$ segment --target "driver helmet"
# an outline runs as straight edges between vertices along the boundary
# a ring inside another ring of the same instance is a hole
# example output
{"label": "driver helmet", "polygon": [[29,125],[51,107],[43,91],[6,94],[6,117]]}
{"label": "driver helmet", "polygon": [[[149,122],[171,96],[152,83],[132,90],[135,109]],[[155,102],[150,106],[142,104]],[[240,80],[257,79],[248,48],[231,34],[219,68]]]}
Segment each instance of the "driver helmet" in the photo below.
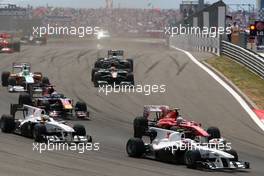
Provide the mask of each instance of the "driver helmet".
{"label": "driver helmet", "polygon": [[181,124],[184,120],[181,116],[178,116],[177,120],[177,124]]}
{"label": "driver helmet", "polygon": [[48,93],[51,94],[55,92],[55,90],[53,86],[52,86],[48,88]]}
{"label": "driver helmet", "polygon": [[25,66],[24,65],[23,71],[23,75],[29,75],[29,69]]}
{"label": "driver helmet", "polygon": [[53,96],[54,96],[58,95],[58,91],[57,93],[55,90],[50,94]]}
{"label": "driver helmet", "polygon": [[41,122],[44,123],[48,121],[49,120],[49,116],[47,115],[41,115]]}
{"label": "driver helmet", "polygon": [[116,67],[115,63],[112,63],[110,69],[112,71],[116,71],[117,70]]}
{"label": "driver helmet", "polygon": [[162,107],[160,108],[161,110],[161,117],[165,117],[168,113],[168,109],[166,107]]}

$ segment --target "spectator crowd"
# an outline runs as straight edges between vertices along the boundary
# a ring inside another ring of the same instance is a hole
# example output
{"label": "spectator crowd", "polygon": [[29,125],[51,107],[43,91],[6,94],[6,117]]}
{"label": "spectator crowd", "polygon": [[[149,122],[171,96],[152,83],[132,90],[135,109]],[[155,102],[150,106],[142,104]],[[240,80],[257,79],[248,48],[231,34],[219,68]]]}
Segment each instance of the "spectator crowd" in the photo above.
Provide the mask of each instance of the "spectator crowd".
{"label": "spectator crowd", "polygon": [[163,30],[165,26],[166,26],[180,19],[181,17],[179,10],[165,10],[150,8],[152,9],[127,9],[123,8],[107,9],[103,8],[93,9],[87,9],[65,8],[43,7],[38,7],[36,8],[32,8],[30,13],[32,19],[40,19],[43,25],[47,25],[48,24],[52,25],[69,26],[98,26],[109,31],[111,33],[125,33],[130,34],[141,33],[141,34],[148,30]]}

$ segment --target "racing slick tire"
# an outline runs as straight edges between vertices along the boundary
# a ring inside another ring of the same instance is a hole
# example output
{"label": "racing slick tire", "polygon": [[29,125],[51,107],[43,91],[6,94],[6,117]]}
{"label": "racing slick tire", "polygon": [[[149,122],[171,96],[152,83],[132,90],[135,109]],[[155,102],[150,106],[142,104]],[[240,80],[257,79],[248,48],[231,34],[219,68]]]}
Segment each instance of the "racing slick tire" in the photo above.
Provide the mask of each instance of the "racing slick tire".
{"label": "racing slick tire", "polygon": [[94,65],[94,68],[100,68],[101,66],[101,61],[99,60],[97,60]]}
{"label": "racing slick tire", "polygon": [[1,76],[2,84],[3,87],[7,87],[8,85],[8,81],[10,74],[10,72],[2,72]]}
{"label": "racing slick tire", "polygon": [[47,77],[43,77],[41,81],[43,83],[41,84],[48,85],[50,84],[49,78]]}
{"label": "racing slick tire", "polygon": [[91,79],[92,83],[94,80],[94,76],[95,74],[98,70],[98,68],[93,68],[91,74]]}
{"label": "racing slick tire", "polygon": [[140,158],[145,152],[145,146],[143,140],[139,138],[130,138],[127,143],[126,148],[127,154],[131,157]]}
{"label": "racing slick tire", "polygon": [[148,128],[148,120],[146,118],[142,117],[136,117],[134,120],[133,124],[134,128],[134,137],[137,138],[142,138],[143,135],[145,135]]}
{"label": "racing slick tire", "polygon": [[85,102],[82,102],[78,101],[77,103],[76,101],[75,107],[75,111],[80,111],[87,112],[87,106]]}
{"label": "racing slick tire", "polygon": [[43,124],[37,124],[35,125],[34,126],[33,133],[32,135],[34,139],[36,142],[41,142],[39,143],[45,142],[45,138],[43,137],[47,134],[47,130],[45,125]]}
{"label": "racing slick tire", "polygon": [[9,77],[8,80],[8,85],[15,86],[16,86],[16,79],[12,77]]}
{"label": "racing slick tire", "polygon": [[231,155],[235,157],[229,160],[231,161],[238,161],[238,155],[236,151],[232,149],[230,150],[225,150],[225,152],[230,154]]}
{"label": "racing slick tire", "polygon": [[94,76],[94,87],[99,87],[98,81],[100,78],[100,73],[95,73]]}
{"label": "racing slick tire", "polygon": [[188,169],[189,168],[193,169],[197,168],[197,161],[201,161],[202,159],[201,160],[201,155],[199,151],[197,150],[189,150],[185,152],[184,157],[184,161]]}
{"label": "racing slick tire", "polygon": [[1,128],[2,132],[7,133],[12,133],[14,131],[15,127],[15,120],[13,116],[9,115],[2,115],[1,120]]}
{"label": "racing slick tire", "polygon": [[26,93],[21,93],[19,96],[19,97],[18,101],[19,105],[31,105],[32,104],[32,100],[30,94]]}
{"label": "racing slick tire", "polygon": [[134,85],[134,75],[131,73],[130,72],[127,76],[127,80],[130,82],[131,82],[132,85]]}
{"label": "racing slick tire", "polygon": [[134,61],[131,59],[127,59],[127,60],[130,64],[130,69],[132,73],[133,71],[134,65]]}
{"label": "racing slick tire", "polygon": [[84,126],[82,125],[77,124],[73,126],[73,128],[75,131],[74,135],[81,136],[86,136],[86,130]]}
{"label": "racing slick tire", "polygon": [[210,140],[216,138],[221,138],[221,134],[219,128],[215,127],[209,127],[207,130],[207,132],[209,135],[208,139]]}
{"label": "racing slick tire", "polygon": [[50,104],[48,100],[45,100],[41,102],[40,106],[42,106],[46,112],[49,112],[50,110]]}

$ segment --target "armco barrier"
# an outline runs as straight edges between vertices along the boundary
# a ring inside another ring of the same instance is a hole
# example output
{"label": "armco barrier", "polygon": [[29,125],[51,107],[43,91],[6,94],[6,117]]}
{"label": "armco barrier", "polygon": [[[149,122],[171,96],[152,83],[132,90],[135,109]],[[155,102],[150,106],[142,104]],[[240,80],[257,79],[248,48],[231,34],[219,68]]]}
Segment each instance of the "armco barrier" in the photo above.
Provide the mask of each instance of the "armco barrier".
{"label": "armco barrier", "polygon": [[242,64],[248,68],[253,72],[257,74],[263,78],[264,80],[264,58],[256,53],[233,44],[229,42],[223,41],[222,42],[222,47],[221,54],[225,55],[234,60],[237,62]]}
{"label": "armco barrier", "polygon": [[197,34],[191,34],[189,35],[176,35],[172,37],[170,37],[169,42],[170,45],[173,46],[190,51],[193,51],[210,52],[217,55],[225,55],[239,63],[245,66],[253,72],[257,74],[264,79],[264,58],[260,55],[254,52],[233,44],[229,42],[225,41],[222,40],[220,44],[220,38],[218,37],[214,38],[207,35]]}
{"label": "armco barrier", "polygon": [[183,49],[187,50],[192,51],[196,50],[204,52],[209,52],[213,53],[217,55],[220,55],[220,41],[219,37],[209,37],[208,35],[198,34],[180,35],[181,34],[170,37],[169,41],[170,45]]}

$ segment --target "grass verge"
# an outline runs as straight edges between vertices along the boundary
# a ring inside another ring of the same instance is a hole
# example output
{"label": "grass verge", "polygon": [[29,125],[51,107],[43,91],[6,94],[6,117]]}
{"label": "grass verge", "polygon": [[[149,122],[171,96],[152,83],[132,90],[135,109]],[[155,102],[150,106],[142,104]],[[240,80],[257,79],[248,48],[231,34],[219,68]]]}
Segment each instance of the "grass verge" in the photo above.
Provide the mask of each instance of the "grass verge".
{"label": "grass verge", "polygon": [[264,109],[264,80],[262,79],[258,76],[250,71],[242,65],[239,64],[226,57],[222,56],[218,57],[217,57],[206,60],[206,62],[212,66],[219,71],[226,77],[231,81],[243,92],[261,109]]}

